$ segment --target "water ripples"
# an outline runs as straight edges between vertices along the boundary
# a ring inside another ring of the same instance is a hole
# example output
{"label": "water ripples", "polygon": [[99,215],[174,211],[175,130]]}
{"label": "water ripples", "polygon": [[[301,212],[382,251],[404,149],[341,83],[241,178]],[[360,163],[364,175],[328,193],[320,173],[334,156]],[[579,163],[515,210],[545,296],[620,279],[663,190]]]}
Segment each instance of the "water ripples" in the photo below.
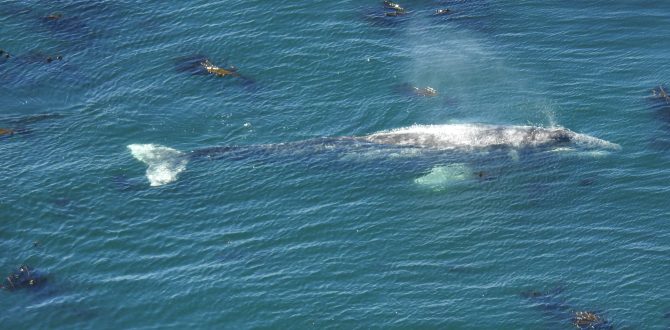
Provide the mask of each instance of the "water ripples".
{"label": "water ripples", "polygon": [[[18,325],[156,327],[208,327],[223,324],[233,327],[522,327],[570,326],[519,294],[524,290],[566,289],[555,296],[577,310],[603,310],[616,326],[660,327],[663,298],[663,261],[669,236],[663,225],[667,190],[663,151],[650,151],[651,141],[668,134],[649,112],[645,93],[664,80],[666,47],[647,32],[668,22],[658,8],[628,4],[496,3],[485,1],[445,1],[438,5],[453,8],[454,16],[430,17],[436,3],[417,2],[403,21],[371,18],[369,14],[383,11],[381,3],[351,4],[340,1],[273,3],[226,1],[171,4],[116,2],[63,1],[50,3],[16,2],[0,4],[3,33],[16,36],[1,46],[17,57],[0,64],[0,96],[6,104],[0,127],[26,126],[32,133],[0,138],[0,182],[6,191],[0,197],[2,264],[5,272],[26,261],[52,273],[54,292],[2,295],[0,305],[7,312],[0,320],[7,327]],[[331,136],[358,136],[409,125],[474,121],[502,124],[555,124],[621,144],[622,150],[603,157],[494,152],[463,158],[472,171],[460,184],[433,190],[416,184],[414,180],[456,160],[457,156],[329,146],[294,148],[267,145]],[[216,145],[252,146],[247,151],[191,161],[177,182],[149,189],[142,167],[125,149],[131,143],[160,143],[186,152]],[[233,65],[256,82],[247,87],[240,80],[176,72],[175,60],[200,54],[221,66]],[[439,98],[419,98],[395,93],[401,83],[437,88]],[[17,125],[14,118],[57,112],[63,117]],[[65,57],[58,63],[29,62],[37,51]],[[40,19],[53,12],[63,12],[63,23],[51,24]]]}

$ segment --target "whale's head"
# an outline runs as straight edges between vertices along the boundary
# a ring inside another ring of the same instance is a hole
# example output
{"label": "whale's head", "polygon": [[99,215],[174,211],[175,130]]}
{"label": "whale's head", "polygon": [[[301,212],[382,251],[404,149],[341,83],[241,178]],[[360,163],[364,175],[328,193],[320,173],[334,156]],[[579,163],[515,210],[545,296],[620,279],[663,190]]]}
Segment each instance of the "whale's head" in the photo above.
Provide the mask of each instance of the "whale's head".
{"label": "whale's head", "polygon": [[577,133],[566,129],[562,129],[566,132],[562,133],[556,133],[555,138],[561,141],[567,138],[561,135],[566,134],[570,144],[575,146],[581,149],[591,150],[612,151],[617,151],[621,149],[621,145],[611,142],[592,136],[585,134]]}
{"label": "whale's head", "polygon": [[569,130],[561,128],[557,128],[559,129],[555,129],[549,133],[549,137],[551,141],[557,144],[568,144],[573,142],[576,133],[573,132]]}

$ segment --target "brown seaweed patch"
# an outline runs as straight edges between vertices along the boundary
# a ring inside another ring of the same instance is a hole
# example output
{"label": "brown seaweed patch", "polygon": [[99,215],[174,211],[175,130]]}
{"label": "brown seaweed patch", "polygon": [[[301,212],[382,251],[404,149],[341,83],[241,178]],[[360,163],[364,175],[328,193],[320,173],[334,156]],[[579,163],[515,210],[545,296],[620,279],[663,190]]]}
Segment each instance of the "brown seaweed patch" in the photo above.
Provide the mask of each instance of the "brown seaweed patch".
{"label": "brown seaweed patch", "polygon": [[659,85],[651,90],[651,94],[648,98],[651,108],[654,112],[655,117],[666,125],[670,124],[670,96],[668,93],[668,89],[663,85]]}
{"label": "brown seaweed patch", "polygon": [[590,311],[579,311],[574,313],[572,320],[573,325],[580,329],[598,329],[603,327],[601,326],[607,325],[607,321],[600,316],[594,312]]}
{"label": "brown seaweed patch", "polygon": [[397,3],[392,2],[387,0],[383,0],[383,4],[386,9],[390,9],[394,11],[390,12],[386,12],[384,16],[394,17],[402,15],[404,15],[408,12],[402,6]]}
{"label": "brown seaweed patch", "polygon": [[22,55],[16,58],[25,64],[44,63],[51,63],[55,61],[59,61],[63,60],[63,56],[59,54],[55,55],[56,54],[47,54],[40,51],[32,51],[28,53]]}
{"label": "brown seaweed patch", "polygon": [[391,1],[386,0],[382,2],[384,11],[380,11],[378,7],[370,8],[368,12],[365,16],[365,19],[373,25],[380,27],[389,28],[393,28],[397,27],[398,23],[406,21],[408,11],[403,7],[399,4]]}
{"label": "brown seaweed patch", "polygon": [[3,60],[2,62],[7,59],[9,59],[11,57],[10,53],[4,50],[5,49],[0,49],[0,59]]}
{"label": "brown seaweed patch", "polygon": [[45,114],[40,114],[24,116],[16,117],[10,117],[4,118],[0,117],[0,122],[4,122],[19,126],[26,125],[42,121],[55,119],[59,119],[64,117],[64,115],[57,113],[43,113]]}
{"label": "brown seaweed patch", "polygon": [[243,85],[248,87],[254,85],[255,81],[251,78],[240,74],[235,66],[229,65],[226,67],[214,64],[207,56],[197,54],[178,58],[174,62],[177,71],[187,73],[193,75],[211,75],[219,77],[230,77],[237,78],[237,80],[242,82]]}
{"label": "brown seaweed patch", "polygon": [[530,290],[521,292],[521,296],[532,301],[546,313],[553,316],[557,319],[565,322],[569,321],[572,325],[579,329],[612,329],[613,325],[606,319],[597,313],[592,311],[581,311],[575,309],[557,296],[564,290],[561,286],[555,289],[545,292],[534,290]]}
{"label": "brown seaweed patch", "polygon": [[452,11],[450,9],[446,8],[447,9],[437,9],[434,13],[435,16],[440,16],[450,14]]}
{"label": "brown seaweed patch", "polygon": [[670,104],[670,94],[669,96],[667,90],[664,85],[660,85],[652,89],[652,98],[658,100],[665,102],[666,104]]}
{"label": "brown seaweed patch", "polygon": [[52,13],[44,17],[44,19],[48,21],[51,20],[58,20],[62,18],[63,16],[63,14],[58,12],[54,12],[56,13]]}
{"label": "brown seaweed patch", "polygon": [[423,87],[418,87],[408,83],[405,83],[395,87],[396,92],[405,95],[409,96],[428,97],[434,97],[438,95],[438,91],[434,88],[429,86]]}
{"label": "brown seaweed patch", "polygon": [[228,76],[239,77],[240,75],[236,72],[238,68],[232,67],[227,69],[220,67],[217,66],[213,64],[207,59],[206,59],[199,64],[209,73],[220,77]]}
{"label": "brown seaweed patch", "polygon": [[85,19],[77,15],[66,15],[59,12],[55,12],[39,18],[39,19],[44,27],[45,27],[58,38],[69,40],[82,40],[88,37],[92,37],[95,35],[94,31],[90,28]]}
{"label": "brown seaweed patch", "polygon": [[11,291],[23,289],[36,288],[40,287],[45,284],[47,280],[45,276],[44,276],[27,265],[21,265],[17,270],[8,275],[5,279],[3,283],[0,287],[1,288]]}

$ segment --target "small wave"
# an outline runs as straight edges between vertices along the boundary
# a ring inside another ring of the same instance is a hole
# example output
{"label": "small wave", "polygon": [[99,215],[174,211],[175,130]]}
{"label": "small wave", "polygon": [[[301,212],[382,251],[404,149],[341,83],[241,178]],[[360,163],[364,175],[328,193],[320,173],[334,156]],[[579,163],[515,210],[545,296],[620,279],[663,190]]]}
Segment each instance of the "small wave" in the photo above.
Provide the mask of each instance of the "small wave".
{"label": "small wave", "polygon": [[550,152],[559,154],[563,156],[575,157],[592,158],[602,158],[611,155],[611,151],[607,150],[580,150],[573,148],[554,148]]}
{"label": "small wave", "polygon": [[185,170],[188,161],[182,152],[168,147],[154,144],[132,144],[127,146],[134,158],[148,165],[146,176],[149,181],[151,186],[160,186],[177,180],[178,174]]}

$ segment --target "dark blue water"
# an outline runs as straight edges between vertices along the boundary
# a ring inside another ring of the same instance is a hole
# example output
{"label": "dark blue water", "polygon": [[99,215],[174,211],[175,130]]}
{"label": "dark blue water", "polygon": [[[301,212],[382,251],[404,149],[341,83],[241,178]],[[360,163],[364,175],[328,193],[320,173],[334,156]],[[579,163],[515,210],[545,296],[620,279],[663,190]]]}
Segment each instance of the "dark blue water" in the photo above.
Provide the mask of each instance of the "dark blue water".
{"label": "dark blue water", "polygon": [[[0,268],[3,278],[24,263],[42,272],[49,281],[41,288],[0,292],[0,328],[383,328],[570,328],[576,311],[593,311],[615,328],[667,329],[670,325],[669,192],[670,110],[665,100],[651,98],[653,88],[670,82],[669,50],[670,3],[641,1],[404,1],[408,14],[387,18],[381,1],[163,1],[56,1],[4,1],[0,3],[0,47],[12,56],[0,59],[0,128],[14,131],[0,135]],[[472,124],[561,127],[616,144],[621,148],[525,148],[434,150],[371,145],[333,137],[361,136],[414,125]],[[185,59],[202,57],[225,69],[235,65],[242,78],[184,71]],[[153,159],[161,184],[152,184],[141,160],[157,149],[165,158]],[[411,86],[435,88],[437,96],[416,96]],[[432,15],[439,7],[453,10],[446,16]],[[234,152],[206,148],[235,145]],[[146,147],[133,155],[130,145]]]}

